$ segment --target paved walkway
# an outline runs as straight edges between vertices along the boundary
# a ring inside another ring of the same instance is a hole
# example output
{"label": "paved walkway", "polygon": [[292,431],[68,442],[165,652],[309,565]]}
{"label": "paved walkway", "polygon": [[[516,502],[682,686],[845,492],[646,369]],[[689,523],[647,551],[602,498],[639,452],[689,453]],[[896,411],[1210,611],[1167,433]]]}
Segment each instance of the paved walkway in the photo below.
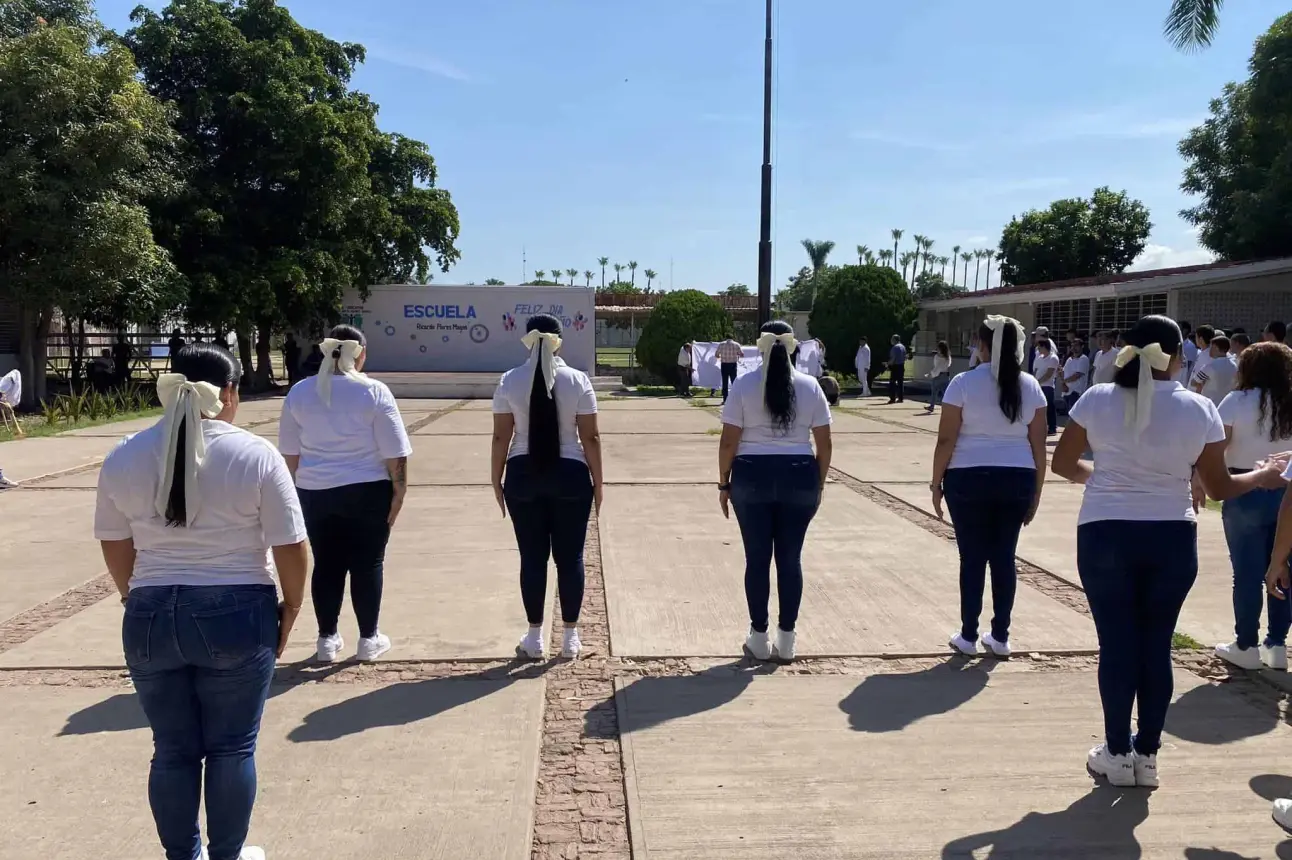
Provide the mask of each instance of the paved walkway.
{"label": "paved walkway", "polygon": [[[1292,844],[1268,819],[1268,798],[1292,793],[1288,727],[1281,695],[1260,678],[1220,667],[1204,652],[1177,651],[1176,696],[1162,759],[1164,788],[1154,793],[1094,786],[1082,758],[1100,732],[1092,625],[1073,565],[1076,489],[1054,481],[1022,543],[1014,660],[953,659],[944,645],[957,620],[957,561],[948,526],[928,514],[926,489],[935,423],[915,405],[849,401],[838,415],[835,474],[808,540],[800,661],[791,667],[756,666],[738,656],[745,625],[739,530],[720,515],[714,495],[717,411],[679,401],[626,398],[602,399],[607,487],[605,509],[589,526],[583,660],[519,666],[509,656],[525,622],[515,586],[517,551],[488,489],[488,403],[414,400],[401,404],[414,441],[413,486],[390,548],[383,625],[396,647],[377,665],[312,665],[312,626],[303,620],[278,674],[262,732],[259,800],[251,838],[275,859],[424,857],[469,860],[681,858],[1188,858],[1192,860],[1292,857]],[[90,532],[97,463],[131,424],[0,446],[0,459],[24,484],[0,502],[0,771],[21,776],[0,797],[0,857],[158,857],[145,797],[149,735],[121,663],[120,612]],[[1217,517],[1206,513],[1199,533],[1203,570],[1180,629],[1209,644],[1231,629],[1224,544]],[[239,422],[274,439],[279,400],[244,404]]]}

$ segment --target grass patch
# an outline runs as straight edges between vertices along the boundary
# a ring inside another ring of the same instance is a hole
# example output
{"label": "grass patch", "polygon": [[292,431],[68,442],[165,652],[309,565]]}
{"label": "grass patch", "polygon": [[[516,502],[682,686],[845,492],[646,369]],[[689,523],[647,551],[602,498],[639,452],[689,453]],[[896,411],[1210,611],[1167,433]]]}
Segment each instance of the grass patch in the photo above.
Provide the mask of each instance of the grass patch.
{"label": "grass patch", "polygon": [[1206,646],[1197,640],[1187,634],[1176,631],[1172,637],[1172,650],[1204,650]]}
{"label": "grass patch", "polygon": [[706,435],[717,436],[722,435],[722,428],[709,428],[704,431]]}
{"label": "grass patch", "polygon": [[[161,407],[155,407],[121,413],[95,419],[83,418],[73,422],[59,422],[51,425],[40,415],[19,415],[19,421],[28,439],[52,436],[72,430],[82,429],[141,418],[159,416],[163,411]],[[12,441],[17,438],[11,430],[0,427],[0,442]]]}

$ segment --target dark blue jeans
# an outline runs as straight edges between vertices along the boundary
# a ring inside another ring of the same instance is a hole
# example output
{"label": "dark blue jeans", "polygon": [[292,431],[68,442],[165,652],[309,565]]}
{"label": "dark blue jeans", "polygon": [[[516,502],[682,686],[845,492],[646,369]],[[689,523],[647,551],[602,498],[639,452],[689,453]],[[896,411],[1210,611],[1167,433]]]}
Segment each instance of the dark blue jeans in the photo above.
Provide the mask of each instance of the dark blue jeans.
{"label": "dark blue jeans", "polygon": [[779,605],[778,627],[786,632],[794,630],[802,598],[803,582],[801,555],[807,531],[820,502],[820,475],[816,457],[809,455],[747,455],[736,457],[733,463],[730,497],[740,527],[746,558],[744,583],[752,629],[766,633],[769,625],[770,574],[773,558],[776,564]]}
{"label": "dark blue jeans", "polygon": [[276,590],[273,586],[233,585],[208,587],[186,586],[139,587],[131,591],[125,609],[122,638],[126,661],[142,707],[153,733],[154,751],[149,780],[149,800],[166,860],[195,860],[200,853],[199,808],[204,786],[210,860],[237,860],[247,836],[257,785],[254,755],[262,713],[273,672],[279,627]]}
{"label": "dark blue jeans", "polygon": [[352,603],[361,637],[370,638],[377,634],[384,581],[384,557],[390,534],[388,521],[393,495],[393,482],[386,480],[347,485],[321,490],[298,490],[314,561],[311,583],[311,594],[320,637],[336,634],[348,576]]}
{"label": "dark blue jeans", "polygon": [[[1105,738],[1109,752],[1117,756],[1134,750],[1145,755],[1156,754],[1173,691],[1171,644],[1179,612],[1198,574],[1196,523],[1189,521],[1136,521],[1104,520],[1078,526],[1077,567],[1096,627],[1100,647],[1098,680],[1105,721]],[[1138,731],[1132,743],[1130,726],[1132,709],[1138,705]]]}
{"label": "dark blue jeans", "polygon": [[549,556],[557,567],[557,587],[563,622],[570,626],[578,622],[584,593],[584,548],[593,500],[593,487],[588,465],[578,460],[562,458],[551,469],[550,475],[539,474],[528,454],[508,459],[504,482],[504,496],[511,518],[521,558],[520,581],[523,602],[530,625],[540,625],[543,620]]}
{"label": "dark blue jeans", "polygon": [[1264,640],[1265,645],[1285,645],[1292,618],[1288,602],[1266,594],[1265,575],[1272,552],[1279,510],[1284,489],[1258,489],[1224,502],[1222,516],[1233,572],[1233,600],[1236,640],[1239,647],[1250,648],[1259,644],[1260,620],[1263,595],[1267,611],[1267,634]]}
{"label": "dark blue jeans", "polygon": [[1042,388],[1046,401],[1046,410],[1047,432],[1052,435],[1057,432],[1057,408],[1055,398],[1055,389],[1052,387],[1044,387]]}
{"label": "dark blue jeans", "polygon": [[960,558],[959,584],[962,627],[961,636],[970,641],[977,641],[987,572],[990,567],[993,602],[992,637],[1002,643],[1008,641],[1017,575],[1015,555],[1018,539],[1036,490],[1036,469],[998,467],[949,468],[943,476],[943,492],[954,529]]}

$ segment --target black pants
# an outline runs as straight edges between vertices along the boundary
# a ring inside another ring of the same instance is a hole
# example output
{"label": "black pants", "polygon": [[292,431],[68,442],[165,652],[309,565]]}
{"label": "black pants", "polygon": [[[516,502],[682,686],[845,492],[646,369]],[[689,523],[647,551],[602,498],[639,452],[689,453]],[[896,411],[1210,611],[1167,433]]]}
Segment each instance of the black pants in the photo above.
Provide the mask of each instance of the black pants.
{"label": "black pants", "polygon": [[1046,401],[1046,410],[1047,432],[1052,435],[1057,432],[1057,410],[1055,396],[1055,388],[1044,386],[1042,388]]}
{"label": "black pants", "polygon": [[298,490],[314,561],[311,591],[320,637],[335,634],[344,597],[347,572],[350,578],[350,594],[361,637],[369,638],[377,634],[383,584],[384,556],[390,532],[388,520],[394,487],[389,480],[348,485],[324,490]]}
{"label": "black pants", "polygon": [[720,367],[722,378],[722,393],[723,403],[727,400],[730,383],[735,381],[737,374],[738,364],[734,363],[722,362]]}
{"label": "black pants", "polygon": [[904,402],[904,384],[905,368],[904,364],[889,364],[890,377],[888,385],[890,402]]}
{"label": "black pants", "polygon": [[536,626],[543,622],[549,556],[557,568],[557,587],[563,622],[570,626],[578,622],[584,591],[584,548],[593,499],[593,487],[588,466],[579,460],[561,458],[546,475],[536,473],[530,456],[521,455],[507,460],[504,484],[504,495],[515,533],[520,554],[520,580],[522,599],[529,623]]}
{"label": "black pants", "polygon": [[692,375],[690,367],[686,367],[679,365],[677,369],[678,373],[677,378],[677,393],[681,396],[687,396],[690,391]]}

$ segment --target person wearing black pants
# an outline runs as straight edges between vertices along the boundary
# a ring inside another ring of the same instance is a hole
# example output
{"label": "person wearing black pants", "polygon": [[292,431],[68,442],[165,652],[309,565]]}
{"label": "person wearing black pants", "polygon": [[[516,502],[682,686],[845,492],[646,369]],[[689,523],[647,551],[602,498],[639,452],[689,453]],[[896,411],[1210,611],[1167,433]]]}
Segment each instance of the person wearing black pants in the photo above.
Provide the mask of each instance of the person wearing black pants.
{"label": "person wearing black pants", "polygon": [[978,333],[980,364],[952,379],[945,392],[930,488],[935,512],[941,518],[944,499],[951,517],[960,559],[961,628],[948,643],[957,653],[978,654],[979,625],[987,573],[990,569],[993,608],[990,631],[980,638],[986,652],[1002,658],[1010,655],[1009,637],[1016,586],[1015,552],[1021,529],[1031,521],[1039,504],[1046,468],[1044,397],[1035,378],[1023,372],[1023,329],[1017,320],[993,315],[985,320]]}
{"label": "person wearing black pants", "polygon": [[374,661],[392,648],[390,639],[378,628],[384,581],[384,557],[390,531],[402,507],[407,492],[407,459],[412,449],[394,397],[385,385],[360,373],[366,358],[366,341],[361,331],[349,325],[335,326],[320,348],[324,358],[317,375],[293,385],[285,401],[279,427],[279,446],[296,481],[314,559],[311,593],[318,629],[316,656],[320,662],[335,662],[345,644],[337,627],[349,576],[351,600],[358,625],[357,659]]}
{"label": "person wearing black pants", "polygon": [[889,403],[904,402],[904,391],[905,365],[907,353],[899,335],[894,334],[891,339],[891,345],[888,364],[889,374]]}
{"label": "person wearing black pants", "polygon": [[565,364],[559,356],[562,329],[560,321],[546,313],[530,317],[522,342],[530,352],[527,362],[503,374],[493,400],[494,427],[491,454],[491,482],[503,517],[510,515],[520,556],[520,582],[522,601],[529,627],[516,649],[519,657],[539,660],[547,655],[543,632],[549,557],[557,567],[557,589],[564,628],[561,655],[572,660],[582,651],[578,627],[584,589],[584,544],[593,507],[599,512],[602,498],[602,470],[596,396],[588,375]]}

